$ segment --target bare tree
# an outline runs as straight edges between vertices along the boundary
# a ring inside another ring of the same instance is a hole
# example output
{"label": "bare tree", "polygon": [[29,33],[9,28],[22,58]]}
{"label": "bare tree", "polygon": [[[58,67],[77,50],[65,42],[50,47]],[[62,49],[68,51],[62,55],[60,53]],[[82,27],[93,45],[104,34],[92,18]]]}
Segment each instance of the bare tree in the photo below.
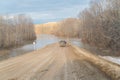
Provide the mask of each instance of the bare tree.
{"label": "bare tree", "polygon": [[94,46],[104,48],[108,48],[112,50],[118,51],[120,47],[120,0],[102,0],[98,2],[94,1],[91,3],[89,8],[84,10],[84,11],[79,14],[79,17],[81,21],[80,32],[83,43],[84,42]]}
{"label": "bare tree", "polygon": [[58,25],[59,26],[57,30],[56,35],[61,36],[68,37],[66,38],[73,37],[78,37],[79,35],[79,27],[78,29],[80,22],[78,19],[74,18],[69,18],[67,19],[66,19],[60,22]]}
{"label": "bare tree", "polygon": [[20,15],[16,16],[12,17],[14,18],[9,18],[9,16],[0,17],[0,46],[1,48],[15,46],[15,45],[19,45],[23,44],[28,41],[35,40],[36,38],[34,28],[34,26],[32,22],[31,18],[25,15]]}

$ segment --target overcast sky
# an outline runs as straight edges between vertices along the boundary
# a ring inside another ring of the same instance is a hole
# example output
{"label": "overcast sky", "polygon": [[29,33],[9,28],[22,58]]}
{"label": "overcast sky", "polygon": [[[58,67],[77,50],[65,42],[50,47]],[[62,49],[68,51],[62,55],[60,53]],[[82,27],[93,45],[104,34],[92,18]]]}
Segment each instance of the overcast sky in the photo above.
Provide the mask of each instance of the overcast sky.
{"label": "overcast sky", "polygon": [[39,23],[54,22],[62,20],[66,18],[73,17],[77,17],[78,13],[87,7],[88,7],[90,0],[0,0],[0,15],[4,15],[8,14],[12,16],[12,15],[21,14],[26,14],[31,16],[34,21],[34,23]]}

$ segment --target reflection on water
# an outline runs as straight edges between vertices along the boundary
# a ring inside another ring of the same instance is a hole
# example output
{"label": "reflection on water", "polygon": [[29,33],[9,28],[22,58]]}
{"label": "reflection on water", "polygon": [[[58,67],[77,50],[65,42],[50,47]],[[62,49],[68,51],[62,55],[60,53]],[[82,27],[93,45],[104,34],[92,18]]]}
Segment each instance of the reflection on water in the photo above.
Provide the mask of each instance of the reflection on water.
{"label": "reflection on water", "polygon": [[[43,35],[38,35],[37,38],[35,46],[36,49],[39,49],[49,44],[51,44],[57,42],[61,40],[67,40],[64,38],[59,38],[55,36],[51,35],[41,34]],[[7,54],[3,56],[0,56],[0,61],[3,60],[13,57],[24,54],[30,52],[34,50],[34,45],[32,44],[29,44],[25,45],[21,47],[14,49],[13,49]],[[70,42],[80,47],[82,46],[82,42],[81,44],[80,39],[76,39],[72,38],[73,39],[69,39]]]}
{"label": "reflection on water", "polygon": [[47,35],[43,34],[45,35],[39,35],[37,36],[36,45],[37,50],[38,49],[43,47],[49,44],[51,44],[59,41],[60,39],[52,35]]}

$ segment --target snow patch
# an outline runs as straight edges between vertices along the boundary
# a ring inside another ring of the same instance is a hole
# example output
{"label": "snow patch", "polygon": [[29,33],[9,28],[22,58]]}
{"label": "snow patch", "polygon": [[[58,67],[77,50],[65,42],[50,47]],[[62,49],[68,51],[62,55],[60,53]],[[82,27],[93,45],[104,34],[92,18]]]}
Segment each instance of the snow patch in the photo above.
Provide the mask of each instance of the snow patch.
{"label": "snow patch", "polygon": [[112,62],[116,63],[120,65],[120,57],[116,57],[108,56],[99,56],[101,57]]}

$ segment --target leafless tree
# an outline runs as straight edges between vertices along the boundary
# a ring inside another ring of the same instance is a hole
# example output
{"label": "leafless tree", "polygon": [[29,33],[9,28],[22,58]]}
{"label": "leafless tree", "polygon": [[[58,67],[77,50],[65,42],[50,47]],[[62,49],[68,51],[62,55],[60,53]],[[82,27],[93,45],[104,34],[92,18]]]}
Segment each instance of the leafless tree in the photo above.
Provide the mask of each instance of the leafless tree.
{"label": "leafless tree", "polygon": [[55,34],[59,36],[60,36],[69,37],[67,38],[72,37],[78,37],[79,35],[79,27],[80,21],[78,19],[74,18],[69,18],[64,20],[60,22],[59,21],[58,28]]}
{"label": "leafless tree", "polygon": [[1,48],[10,47],[23,44],[28,41],[35,40],[36,38],[34,28],[34,26],[30,17],[27,16],[22,14],[23,15],[14,16],[13,18],[9,18],[9,16],[3,16],[5,17],[1,16],[0,19],[0,46]]}
{"label": "leafless tree", "polygon": [[84,42],[91,45],[98,47],[104,48],[108,48],[115,51],[118,51],[120,47],[120,0],[102,0],[98,2],[94,1],[91,3],[89,8],[84,10],[84,11],[79,14],[79,17],[81,21],[80,32],[83,43]]}

